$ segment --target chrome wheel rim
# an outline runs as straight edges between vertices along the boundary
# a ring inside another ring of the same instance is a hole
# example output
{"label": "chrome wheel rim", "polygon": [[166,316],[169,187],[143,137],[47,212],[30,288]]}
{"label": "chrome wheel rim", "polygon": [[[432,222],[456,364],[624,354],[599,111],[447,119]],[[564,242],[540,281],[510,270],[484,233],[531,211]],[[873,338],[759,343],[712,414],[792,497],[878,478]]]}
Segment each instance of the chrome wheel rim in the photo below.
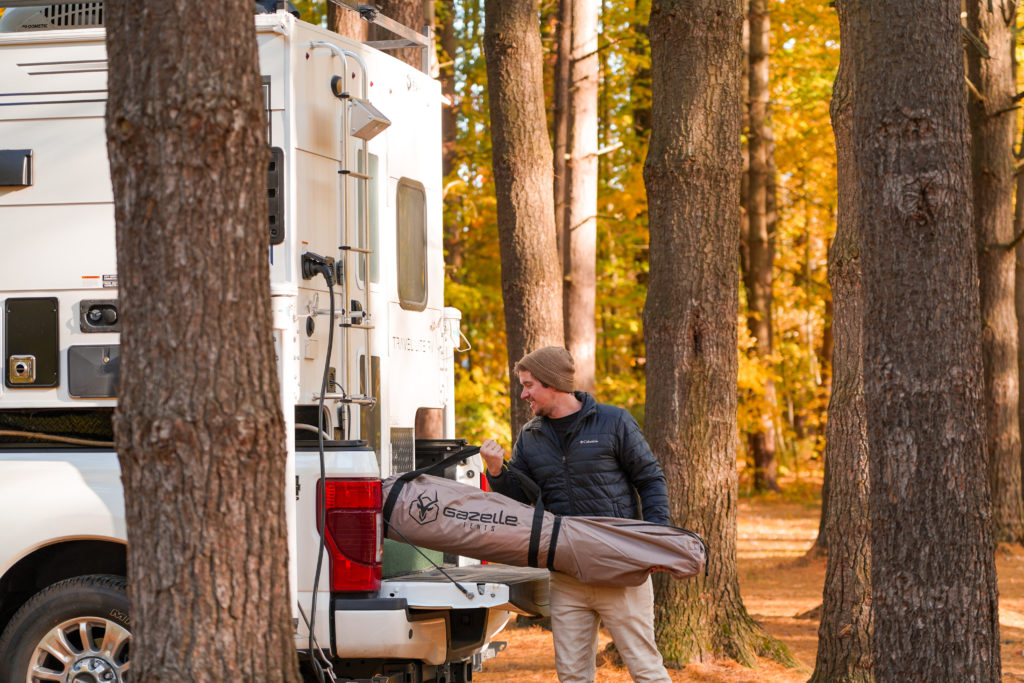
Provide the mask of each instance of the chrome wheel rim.
{"label": "chrome wheel rim", "polygon": [[44,635],[35,648],[29,662],[26,683],[128,683],[131,632],[114,622],[99,617],[78,617],[59,624]]}

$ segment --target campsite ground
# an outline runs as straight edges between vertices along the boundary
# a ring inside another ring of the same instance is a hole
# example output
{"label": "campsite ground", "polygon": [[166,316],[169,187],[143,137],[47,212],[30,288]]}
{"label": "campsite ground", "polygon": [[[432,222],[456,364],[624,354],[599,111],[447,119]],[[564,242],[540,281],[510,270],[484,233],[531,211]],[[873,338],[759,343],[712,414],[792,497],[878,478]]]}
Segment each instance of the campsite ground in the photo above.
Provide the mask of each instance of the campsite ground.
{"label": "campsite ground", "polygon": [[[815,501],[795,502],[772,496],[740,499],[738,555],[741,591],[748,611],[774,635],[786,643],[803,667],[790,669],[764,659],[756,669],[749,669],[730,662],[691,665],[684,669],[669,671],[673,681],[709,683],[792,683],[807,681],[813,669],[817,643],[817,620],[797,617],[820,605],[825,573],[825,559],[809,560],[804,558],[817,533],[819,509]],[[474,675],[474,681],[486,683],[536,683],[556,681],[550,632],[535,626],[527,628],[509,628],[497,637],[508,642],[508,649],[484,664],[484,671]],[[1024,547],[999,548],[997,557],[1000,597],[1001,646],[1004,681],[1024,681]],[[598,683],[626,683],[631,680],[625,669],[604,662],[598,669]],[[606,632],[601,631],[602,645],[609,640]]]}

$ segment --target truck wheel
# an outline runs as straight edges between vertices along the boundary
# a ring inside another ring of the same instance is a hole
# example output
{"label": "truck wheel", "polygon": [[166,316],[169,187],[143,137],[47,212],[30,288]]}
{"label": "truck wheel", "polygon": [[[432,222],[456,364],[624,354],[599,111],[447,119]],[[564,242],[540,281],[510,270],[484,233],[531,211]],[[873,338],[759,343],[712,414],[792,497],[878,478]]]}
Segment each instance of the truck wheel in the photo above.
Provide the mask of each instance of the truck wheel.
{"label": "truck wheel", "polygon": [[60,681],[68,683],[126,683],[130,666],[130,631],[129,604],[125,589],[125,578],[106,575],[89,575],[60,581],[38,592],[14,615],[0,639],[0,680],[12,683],[41,683],[45,681]]}

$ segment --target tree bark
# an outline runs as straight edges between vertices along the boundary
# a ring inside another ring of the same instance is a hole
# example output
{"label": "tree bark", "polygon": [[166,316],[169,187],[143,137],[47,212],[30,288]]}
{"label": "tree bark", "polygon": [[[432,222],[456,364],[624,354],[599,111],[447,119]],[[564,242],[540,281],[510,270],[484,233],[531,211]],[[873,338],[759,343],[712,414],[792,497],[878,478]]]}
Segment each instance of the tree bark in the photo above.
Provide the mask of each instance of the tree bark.
{"label": "tree bark", "polygon": [[598,112],[599,68],[597,28],[600,8],[597,0],[573,0],[571,73],[569,99],[570,126],[569,165],[569,184],[565,222],[566,252],[564,304],[565,338],[567,347],[574,358],[577,388],[592,393],[595,387],[596,314],[596,226],[598,171]]}
{"label": "tree bark", "polygon": [[647,356],[647,375],[645,432],[654,452],[659,454],[669,488],[671,521],[700,533],[712,549],[707,576],[684,582],[656,580],[656,639],[668,665],[675,666],[724,655],[751,666],[759,653],[785,659],[785,647],[770,638],[749,616],[740,599],[736,560],[737,473],[736,454],[738,277],[737,272],[740,170],[741,70],[742,2],[653,0],[649,24],[652,58],[652,136],[644,170],[650,213],[650,282],[643,316]]}
{"label": "tree bark", "polygon": [[[774,169],[771,157],[773,135],[770,118],[769,50],[770,46],[770,17],[766,0],[750,0],[749,15],[749,186],[747,194],[747,257],[743,277],[747,295],[747,325],[756,343],[752,351],[757,363],[770,368],[773,347],[772,332],[772,317],[774,238],[769,228],[769,189],[774,187],[771,177]],[[748,434],[748,443],[754,464],[754,487],[758,490],[778,490],[774,414],[776,400],[774,382],[769,378],[765,383],[758,431]]]}
{"label": "tree bark", "polygon": [[986,447],[989,454],[989,478],[992,495],[993,533],[995,542],[1019,543],[1024,537],[1024,502],[1022,498],[1021,447],[1019,405],[1018,332],[1014,301],[1015,253],[1003,245],[1009,244],[1014,235],[1014,167],[1013,146],[1016,127],[1014,101],[1016,91],[1011,58],[1015,47],[1013,35],[1017,3],[1004,0],[972,0],[967,3],[967,29],[985,45],[988,54],[983,55],[977,46],[967,42],[968,77],[978,94],[969,94],[968,107],[971,135],[973,190],[981,305]]}
{"label": "tree bark", "polygon": [[[251,2],[183,0],[175,4],[113,0],[107,3],[109,82],[107,133],[115,206],[119,292],[124,326],[121,338],[122,379],[115,423],[127,518],[129,584],[133,612],[132,679],[146,681],[298,681],[289,592],[285,495],[286,446],[272,335],[266,224],[267,140]],[[182,16],[202,19],[183,23]]]}
{"label": "tree bark", "polygon": [[831,116],[836,143],[838,191],[837,231],[829,252],[829,279],[835,310],[832,328],[835,336],[834,371],[826,431],[826,474],[828,501],[823,503],[821,538],[828,554],[816,663],[812,683],[869,683],[873,681],[870,565],[869,480],[863,383],[861,317],[863,308],[858,229],[856,170],[852,147],[852,100],[855,91],[850,72],[850,57],[855,48],[846,31],[846,3],[837,4],[843,45],[831,103]]}
{"label": "tree bark", "polygon": [[981,325],[970,192],[970,164],[959,0],[928,0],[918,3],[865,3],[848,3],[854,84],[853,132],[863,289],[864,395],[870,474],[871,571],[875,676],[882,681],[997,681],[1000,677],[997,601],[982,403]]}
{"label": "tree bark", "polygon": [[485,4],[486,23],[484,41],[489,89],[492,146],[510,382],[512,436],[531,416],[528,405],[519,399],[522,388],[511,368],[524,354],[544,346],[563,344],[562,292],[561,271],[557,256],[554,223],[552,153],[548,139],[542,79],[542,56],[536,0],[493,0]]}

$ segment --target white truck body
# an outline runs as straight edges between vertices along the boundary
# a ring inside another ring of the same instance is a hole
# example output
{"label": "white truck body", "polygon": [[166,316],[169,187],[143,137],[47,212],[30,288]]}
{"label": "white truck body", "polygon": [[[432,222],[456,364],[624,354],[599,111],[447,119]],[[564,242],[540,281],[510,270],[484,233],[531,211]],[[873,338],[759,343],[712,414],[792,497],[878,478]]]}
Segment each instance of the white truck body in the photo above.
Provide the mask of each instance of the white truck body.
{"label": "white truck body", "polygon": [[[333,594],[326,559],[314,606],[311,602],[319,541],[316,492],[321,469],[315,443],[317,400],[326,365],[338,382],[325,399],[326,477],[375,480],[415,467],[426,445],[417,440],[416,425],[431,425],[431,436],[448,444],[454,439],[453,350],[459,339],[459,311],[444,308],[440,136],[441,93],[437,81],[381,52],[280,13],[255,16],[268,117],[268,143],[278,149],[276,238],[268,237],[274,329],[283,409],[289,433],[309,434],[301,443],[289,438],[289,525],[296,648],[306,651],[309,634],[305,618],[315,611],[315,639],[336,660],[342,677],[367,678],[388,671],[342,667],[349,659],[409,663],[394,680],[442,679],[467,661],[487,656],[489,643],[514,611],[536,614],[546,580],[542,573],[476,565],[464,559],[447,558],[472,597],[429,572],[402,572],[423,567],[407,549],[385,543],[382,581],[372,590]],[[119,471],[114,450],[2,438],[5,416],[31,423],[40,416],[104,416],[117,400],[104,381],[105,364],[116,355],[119,333],[84,321],[94,302],[117,302],[113,201],[105,141],[107,70],[103,27],[4,32],[0,16],[0,292],[4,382],[0,382],[0,633],[30,595],[58,580],[82,574],[124,573],[125,516]],[[54,339],[40,342],[58,361],[51,381],[23,382],[22,357],[45,376],[45,362],[17,349],[20,322],[14,302],[53,302],[56,321]],[[341,319],[369,325],[336,328],[333,353],[327,358],[329,291],[323,277],[303,279],[300,264],[307,251],[343,261],[344,277],[334,295]],[[391,125],[367,141],[342,130],[349,101],[335,95],[342,91],[369,101]],[[478,486],[481,464],[475,455],[450,474]],[[81,362],[80,353],[102,356],[99,368]],[[30,166],[19,183],[15,158]],[[369,284],[364,281],[365,258],[371,259]],[[339,246],[367,247],[373,256]]]}

